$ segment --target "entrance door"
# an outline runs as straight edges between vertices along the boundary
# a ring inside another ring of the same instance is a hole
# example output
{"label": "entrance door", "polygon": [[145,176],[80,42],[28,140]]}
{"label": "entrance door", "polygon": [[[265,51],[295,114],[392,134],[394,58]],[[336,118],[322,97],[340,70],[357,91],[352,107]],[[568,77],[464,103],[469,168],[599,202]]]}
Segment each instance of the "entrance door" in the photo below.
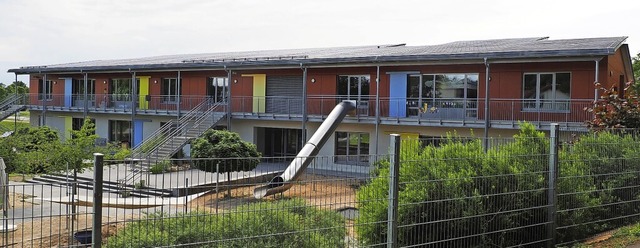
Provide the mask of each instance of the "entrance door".
{"label": "entrance door", "polygon": [[259,138],[259,142],[264,142],[259,147],[262,151],[264,157],[275,157],[277,158],[292,157],[296,156],[299,151],[302,147],[302,131],[299,129],[266,128],[265,128],[259,128],[257,133],[262,135],[262,139]]}

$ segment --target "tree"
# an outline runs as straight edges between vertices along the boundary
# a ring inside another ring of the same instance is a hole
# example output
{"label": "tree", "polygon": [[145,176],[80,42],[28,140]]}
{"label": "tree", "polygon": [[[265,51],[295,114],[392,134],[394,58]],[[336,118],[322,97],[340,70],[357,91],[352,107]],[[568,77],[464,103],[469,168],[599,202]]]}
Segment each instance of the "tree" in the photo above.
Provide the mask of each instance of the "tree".
{"label": "tree", "polygon": [[19,94],[25,94],[29,93],[29,89],[24,82],[20,81],[16,81],[11,84],[7,85],[0,83],[0,101],[4,99],[10,95],[16,94],[16,92]]}
{"label": "tree", "polygon": [[640,128],[640,99],[636,90],[629,90],[633,87],[631,83],[628,83],[624,90],[625,94],[622,98],[614,87],[607,89],[599,84],[595,87],[599,87],[602,92],[599,100],[594,102],[594,106],[590,108],[585,108],[586,111],[593,113],[594,117],[592,120],[586,122],[589,128],[597,129],[618,128]]}
{"label": "tree", "polygon": [[224,130],[214,130],[212,129],[207,131],[199,138],[192,143],[192,158],[216,158],[212,160],[195,160],[194,164],[198,169],[209,172],[222,173],[227,172],[227,181],[230,181],[230,172],[237,171],[249,171],[255,169],[259,163],[261,155],[254,144],[244,141],[240,137],[237,133]]}

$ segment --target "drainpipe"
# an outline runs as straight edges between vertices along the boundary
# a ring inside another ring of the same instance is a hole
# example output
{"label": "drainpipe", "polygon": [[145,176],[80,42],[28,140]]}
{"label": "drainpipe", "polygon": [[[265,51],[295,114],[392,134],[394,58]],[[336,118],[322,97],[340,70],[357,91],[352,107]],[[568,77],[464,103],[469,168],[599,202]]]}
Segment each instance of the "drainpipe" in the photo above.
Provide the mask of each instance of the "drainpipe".
{"label": "drainpipe", "polygon": [[596,101],[599,99],[598,88],[597,84],[599,83],[599,59],[597,60],[595,60],[595,72],[594,89],[594,101]]}
{"label": "drainpipe", "polygon": [[177,101],[176,105],[177,111],[177,117],[179,120],[181,113],[180,103],[181,99],[181,71],[178,70],[177,75],[177,89],[176,87]]}
{"label": "drainpipe", "polygon": [[[379,81],[380,73],[380,65],[376,66],[376,106],[375,113],[376,117],[375,128],[375,145],[376,143],[374,150],[376,155],[378,154],[379,138],[379,133],[380,113],[380,107],[379,109],[380,103],[379,93],[380,85],[380,79]],[[376,159],[377,161],[377,156]]]}
{"label": "drainpipe", "polygon": [[489,73],[490,75],[490,65],[487,58],[485,56],[484,60],[485,70],[485,96],[484,117],[485,121],[484,134],[484,148],[485,154],[488,150],[489,141],[488,139],[489,135],[490,121],[490,107],[489,109],[490,96],[489,92],[490,88],[489,84],[490,78]]}
{"label": "drainpipe", "polygon": [[232,111],[231,113],[232,101],[231,95],[232,75],[232,70],[227,70],[227,68],[225,64],[224,69],[227,73],[227,88],[226,86],[227,94],[226,99],[227,125],[227,130],[231,131],[231,117]]}
{"label": "drainpipe", "polygon": [[[88,73],[84,73],[84,93],[83,91],[84,106],[83,119],[86,119],[88,114],[88,94],[87,90],[88,86]],[[82,69],[81,72],[82,74]]]}
{"label": "drainpipe", "polygon": [[302,94],[302,141],[305,142],[307,141],[306,136],[306,132],[307,112],[306,102],[307,100],[307,68],[303,66],[302,62],[300,65],[303,71],[303,76],[302,83],[303,81]]}
{"label": "drainpipe", "polygon": [[42,97],[42,106],[43,108],[42,113],[42,117],[41,126],[45,126],[46,124],[46,100],[47,102],[46,86],[48,86],[47,79],[47,74],[44,74],[43,78],[43,82],[42,86],[46,89],[42,89],[43,94]]}

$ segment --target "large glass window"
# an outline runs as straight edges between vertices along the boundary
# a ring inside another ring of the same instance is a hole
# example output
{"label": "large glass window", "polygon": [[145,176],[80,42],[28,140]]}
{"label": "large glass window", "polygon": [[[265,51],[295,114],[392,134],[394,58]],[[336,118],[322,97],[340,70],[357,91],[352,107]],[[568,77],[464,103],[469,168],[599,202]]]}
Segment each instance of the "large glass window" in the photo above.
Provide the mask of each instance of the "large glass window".
{"label": "large glass window", "polygon": [[209,78],[209,81],[207,85],[207,95],[215,102],[224,102],[225,100],[226,92],[228,84],[228,81],[226,77],[211,77],[213,78]]}
{"label": "large glass window", "polygon": [[523,110],[546,111],[567,111],[569,107],[570,91],[571,77],[570,73],[525,73],[523,79]]}
{"label": "large glass window", "polygon": [[335,151],[336,159],[336,163],[340,163],[358,165],[368,165],[369,159],[369,133],[345,132],[335,132],[336,140]]}
{"label": "large glass window", "polygon": [[111,84],[109,89],[109,93],[113,95],[113,99],[116,101],[131,101],[132,97],[132,81],[129,77],[124,79],[113,79],[111,80]]}
{"label": "large glass window", "polygon": [[164,78],[162,81],[161,89],[161,93],[163,97],[163,101],[166,102],[176,102],[178,99],[178,94],[179,96],[181,90],[178,86],[178,82],[177,78]]}
{"label": "large glass window", "polygon": [[408,75],[407,100],[407,112],[409,116],[415,116],[421,113],[434,112],[441,108],[454,108],[467,110],[467,116],[472,117],[476,115],[477,101],[477,90],[479,78],[478,74],[464,73],[453,73],[449,74],[428,74],[420,75],[418,74]]}
{"label": "large glass window", "polygon": [[[84,79],[74,79],[72,82],[72,90],[73,104],[74,106],[79,105],[84,102],[78,102],[84,100],[85,86]],[[88,79],[87,82],[86,86],[87,96],[87,100],[94,100],[95,98],[95,79]]]}
{"label": "large glass window", "polygon": [[110,120],[109,123],[109,141],[114,142],[124,143],[128,145],[131,144],[131,122],[129,121],[117,120]]}
{"label": "large glass window", "polygon": [[51,100],[52,98],[52,93],[53,81],[49,80],[45,81],[43,79],[39,79],[38,86],[38,100],[44,100],[42,99]]}
{"label": "large glass window", "polygon": [[357,107],[359,115],[368,115],[368,106],[370,95],[370,76],[366,75],[359,76],[353,75],[342,75],[338,76],[337,83],[337,94],[339,98],[338,101],[347,100],[356,100]]}

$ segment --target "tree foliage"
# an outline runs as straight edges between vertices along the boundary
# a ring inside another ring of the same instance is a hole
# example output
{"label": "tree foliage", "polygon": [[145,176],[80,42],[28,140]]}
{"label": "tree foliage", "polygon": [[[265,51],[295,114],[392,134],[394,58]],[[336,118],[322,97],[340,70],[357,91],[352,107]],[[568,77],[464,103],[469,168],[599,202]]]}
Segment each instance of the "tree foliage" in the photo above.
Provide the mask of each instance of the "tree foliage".
{"label": "tree foliage", "polygon": [[0,83],[0,100],[2,100],[8,96],[16,93],[17,91],[17,94],[24,94],[29,93],[29,89],[24,82],[20,81],[16,81],[9,85],[7,85]]}
{"label": "tree foliage", "polygon": [[250,171],[254,169],[260,161],[259,157],[261,156],[255,145],[249,142],[243,141],[237,133],[224,130],[214,130],[212,129],[207,131],[199,138],[192,143],[192,158],[215,158],[215,160],[195,160],[194,163],[197,168],[204,171],[215,172]]}
{"label": "tree foliage", "polygon": [[624,91],[624,96],[621,96],[616,88],[612,87],[607,89],[599,85],[597,85],[602,93],[599,100],[595,101],[593,107],[585,108],[586,111],[593,114],[594,118],[586,122],[589,128],[597,129],[618,128],[640,128],[640,99],[637,92],[634,90],[630,90],[631,83],[628,83]]}

